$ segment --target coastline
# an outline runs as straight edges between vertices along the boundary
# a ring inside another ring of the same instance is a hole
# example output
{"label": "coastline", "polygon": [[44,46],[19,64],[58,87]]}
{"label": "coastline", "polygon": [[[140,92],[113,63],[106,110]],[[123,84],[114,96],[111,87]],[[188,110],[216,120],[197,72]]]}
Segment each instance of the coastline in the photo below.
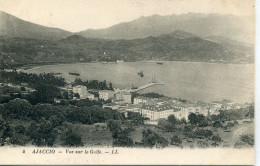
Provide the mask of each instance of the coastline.
{"label": "coastline", "polygon": [[[62,65],[71,64],[89,64],[100,63],[105,65],[106,64],[116,64],[133,63],[156,63],[159,61],[129,61],[117,63],[116,61],[114,62],[105,62],[105,63],[101,61],[97,61],[93,62],[50,62],[44,63],[46,62],[40,63],[22,64],[14,68],[16,69],[24,71],[25,70],[27,71],[36,69],[37,67],[44,66]],[[159,62],[166,63],[173,63],[177,62],[192,63],[210,64],[215,64],[232,65],[254,65],[254,63],[232,63],[214,62],[210,62],[192,61],[161,61]],[[27,69],[24,69],[25,68]]]}

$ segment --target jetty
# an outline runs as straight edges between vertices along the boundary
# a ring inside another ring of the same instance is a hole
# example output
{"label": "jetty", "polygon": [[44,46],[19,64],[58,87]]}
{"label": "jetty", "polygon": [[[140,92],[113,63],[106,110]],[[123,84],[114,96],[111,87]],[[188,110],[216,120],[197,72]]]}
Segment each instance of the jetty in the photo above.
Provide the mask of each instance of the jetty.
{"label": "jetty", "polygon": [[159,85],[164,85],[164,83],[162,82],[158,83],[160,82],[151,82],[151,83],[144,85],[140,86],[136,89],[131,89],[130,92],[135,92],[148,88],[152,86]]}

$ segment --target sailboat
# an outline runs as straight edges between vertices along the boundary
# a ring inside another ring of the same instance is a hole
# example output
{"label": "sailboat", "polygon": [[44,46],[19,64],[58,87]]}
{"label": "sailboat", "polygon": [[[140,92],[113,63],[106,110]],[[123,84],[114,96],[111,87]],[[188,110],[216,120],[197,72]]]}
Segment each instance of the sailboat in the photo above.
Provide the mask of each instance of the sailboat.
{"label": "sailboat", "polygon": [[150,83],[157,83],[154,75],[152,78],[152,82]]}
{"label": "sailboat", "polygon": [[143,70],[139,72],[138,71],[138,75],[141,77],[145,76],[144,75]]}

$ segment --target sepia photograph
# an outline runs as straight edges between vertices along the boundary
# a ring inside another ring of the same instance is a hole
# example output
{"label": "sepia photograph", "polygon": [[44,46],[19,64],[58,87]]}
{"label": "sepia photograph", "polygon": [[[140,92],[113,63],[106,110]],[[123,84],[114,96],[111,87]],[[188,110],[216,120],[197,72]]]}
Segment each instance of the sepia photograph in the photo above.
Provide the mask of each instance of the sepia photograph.
{"label": "sepia photograph", "polygon": [[247,0],[125,0],[0,0],[0,164],[203,164],[243,164],[254,165],[255,133],[255,1]]}

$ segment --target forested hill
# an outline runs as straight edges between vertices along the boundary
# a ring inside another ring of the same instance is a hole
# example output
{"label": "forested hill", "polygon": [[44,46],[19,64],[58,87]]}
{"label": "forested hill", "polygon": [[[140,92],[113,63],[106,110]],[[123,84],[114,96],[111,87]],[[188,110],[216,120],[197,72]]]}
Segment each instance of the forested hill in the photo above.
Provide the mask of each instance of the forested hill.
{"label": "forested hill", "polygon": [[220,38],[223,40],[213,40],[213,38],[207,39],[182,31],[174,31],[176,32],[155,37],[151,36],[144,38],[129,40],[111,40],[99,39],[85,38],[81,36],[75,35],[69,37],[58,41],[45,40],[22,38],[4,38],[0,39],[0,58],[2,66],[7,66],[11,64],[44,63],[49,62],[53,63],[76,62],[111,61],[121,60],[128,61],[145,61],[149,60],[172,61],[188,61],[232,63],[247,63],[253,62],[253,46],[247,45],[242,43],[226,41],[225,38]]}
{"label": "forested hill", "polygon": [[81,36],[74,35],[59,41],[54,41],[23,38],[4,38],[0,39],[0,57],[2,66],[7,66],[11,64],[43,63],[50,62],[54,63],[75,62],[110,61],[122,60],[127,61],[157,60],[178,61],[216,62],[239,63],[244,62],[248,63],[253,61],[253,47],[247,45],[239,44],[235,42],[227,42],[204,39],[195,35],[182,31],[175,31],[175,32],[157,37],[148,37],[139,39],[127,40],[115,40],[93,39],[85,38]]}

